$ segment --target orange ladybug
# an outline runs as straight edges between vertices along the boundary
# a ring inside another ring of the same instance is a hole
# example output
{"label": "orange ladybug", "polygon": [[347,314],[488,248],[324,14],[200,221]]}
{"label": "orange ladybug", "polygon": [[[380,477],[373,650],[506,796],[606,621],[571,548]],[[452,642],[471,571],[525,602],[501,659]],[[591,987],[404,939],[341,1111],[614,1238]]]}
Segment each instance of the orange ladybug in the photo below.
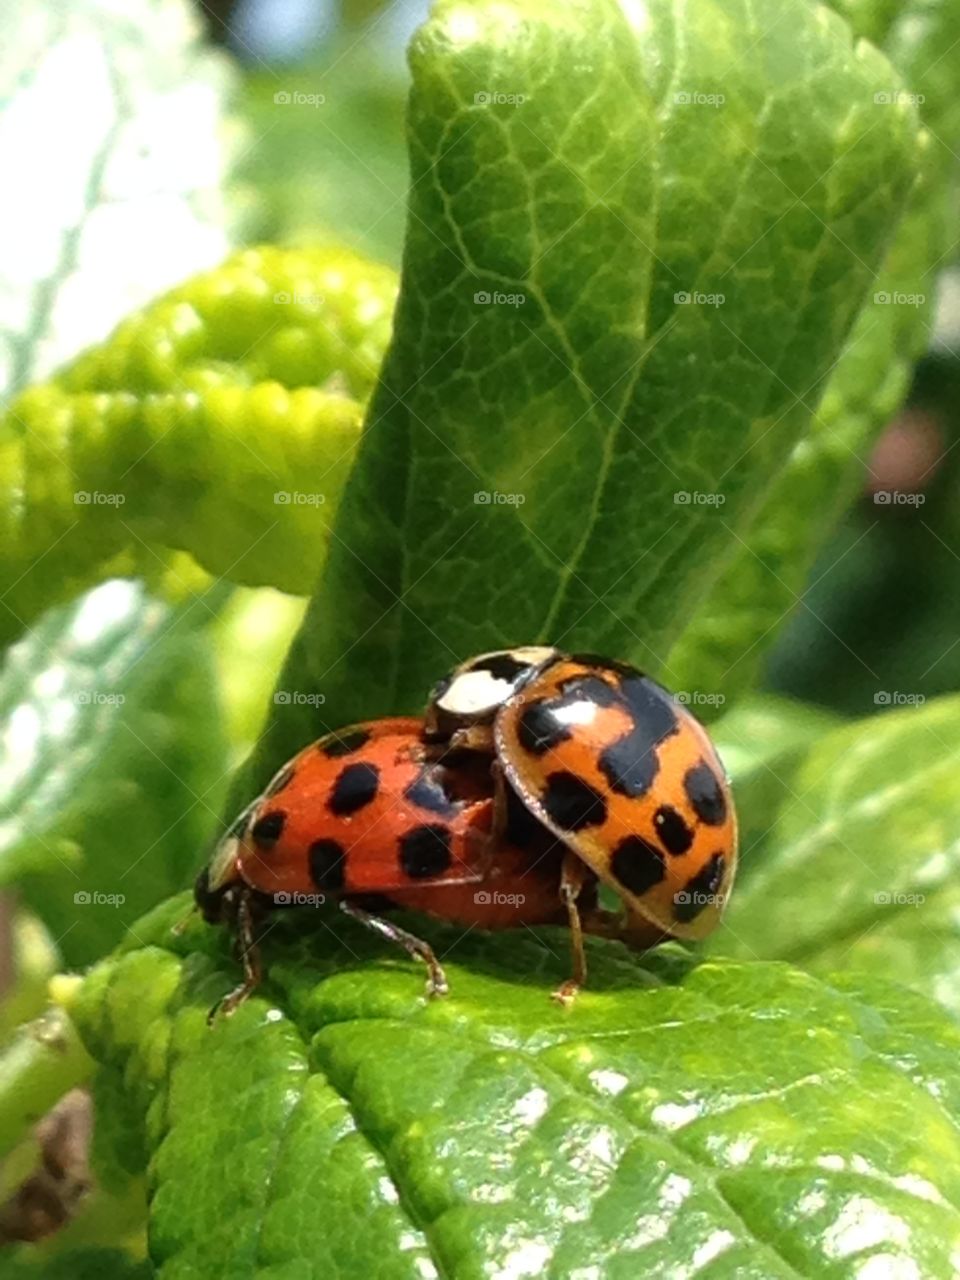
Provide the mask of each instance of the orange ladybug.
{"label": "orange ladybug", "polygon": [[510,807],[518,803],[568,847],[561,888],[573,925],[577,886],[587,868],[619,895],[627,910],[623,933],[646,946],[663,938],[700,939],[716,927],[733,883],[737,860],[737,824],[732,794],[722,765],[703,725],[661,686],[631,666],[594,655],[567,655],[554,648],[528,647],[480,655],[457,668],[435,686],[425,718],[425,739],[435,750],[492,755],[500,793],[494,829],[502,829]]}
{"label": "orange ladybug", "polygon": [[[489,762],[479,757],[453,768],[429,756],[424,747],[422,720],[392,717],[354,726],[322,737],[281,768],[263,792],[233,823],[195,883],[195,900],[207,923],[227,922],[236,927],[245,980],[211,1012],[231,1013],[261,981],[261,966],[255,938],[257,925],[269,909],[336,902],[341,910],[422,960],[428,968],[427,994],[434,996],[447,992],[445,972],[428,944],[383,917],[392,906],[422,911],[445,920],[492,929],[563,922],[567,915],[559,892],[564,846],[540,823],[516,823],[512,837],[492,840],[494,801]],[[585,885],[584,910],[596,910],[596,881]]]}

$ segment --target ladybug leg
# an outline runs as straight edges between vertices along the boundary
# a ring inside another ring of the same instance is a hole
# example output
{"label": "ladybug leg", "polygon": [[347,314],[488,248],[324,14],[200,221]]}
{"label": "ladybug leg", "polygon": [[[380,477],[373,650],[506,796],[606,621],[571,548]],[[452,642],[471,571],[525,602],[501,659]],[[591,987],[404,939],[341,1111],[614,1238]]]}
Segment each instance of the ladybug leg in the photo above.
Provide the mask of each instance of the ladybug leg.
{"label": "ladybug leg", "polygon": [[450,749],[457,750],[466,750],[492,756],[495,750],[494,745],[493,730],[491,725],[470,725],[455,730],[450,739]]}
{"label": "ladybug leg", "polygon": [[179,937],[184,933],[188,925],[197,913],[199,909],[197,905],[193,904],[184,915],[177,920],[171,927],[171,933],[175,936]]}
{"label": "ladybug leg", "polygon": [[581,859],[571,852],[567,852],[564,857],[561,873],[560,898],[566,908],[571,935],[571,946],[573,966],[573,974],[552,994],[552,998],[562,1005],[570,1006],[586,980],[587,969],[583,941],[583,930],[578,899],[590,877],[590,872]]}
{"label": "ladybug leg", "polygon": [[489,840],[490,859],[492,863],[495,852],[506,840],[510,818],[508,792],[508,786],[500,762],[494,759],[489,767],[494,787],[492,819]]}
{"label": "ladybug leg", "polygon": [[212,1007],[207,1018],[208,1025],[212,1025],[218,1015],[231,1016],[259,985],[262,979],[262,968],[259,949],[254,936],[255,922],[251,895],[247,892],[240,892],[236,909],[236,935],[237,947],[243,968],[243,981]]}
{"label": "ladybug leg", "polygon": [[444,741],[427,743],[423,750],[425,758],[432,760],[443,761],[452,753],[469,752],[484,756],[494,756],[493,730],[491,725],[469,725],[455,729]]}
{"label": "ladybug leg", "polygon": [[408,954],[423,961],[428,968],[428,978],[426,988],[427,995],[431,997],[447,995],[449,988],[444,971],[429,944],[391,922],[368,912],[345,899],[340,901],[340,909],[346,914],[368,928],[404,948]]}
{"label": "ladybug leg", "polygon": [[582,916],[582,926],[585,933],[595,936],[616,940],[623,940],[628,929],[624,914],[619,911],[613,911],[598,907],[589,913]]}

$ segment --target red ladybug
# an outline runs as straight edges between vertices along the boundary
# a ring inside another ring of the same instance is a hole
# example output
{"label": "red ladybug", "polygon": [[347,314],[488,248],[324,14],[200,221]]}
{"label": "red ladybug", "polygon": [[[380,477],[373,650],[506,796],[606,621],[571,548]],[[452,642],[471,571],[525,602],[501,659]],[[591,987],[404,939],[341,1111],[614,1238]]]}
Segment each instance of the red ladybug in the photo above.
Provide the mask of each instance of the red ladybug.
{"label": "red ladybug", "polygon": [[[307,747],[279,770],[263,793],[244,810],[221,841],[196,883],[195,900],[208,923],[229,922],[236,926],[245,980],[217,1006],[228,1014],[260,983],[261,968],[254,936],[257,921],[268,909],[335,900],[342,911],[421,958],[428,968],[427,994],[440,995],[448,990],[444,971],[429,945],[382,916],[390,906],[418,910],[450,921],[494,929],[565,921],[566,913],[559,891],[563,845],[539,823],[522,822],[505,839],[493,833],[493,787],[488,762],[480,759],[454,767],[426,755],[420,719],[394,718],[360,724],[332,733]],[[584,880],[584,909],[596,909],[595,880],[591,875]]]}

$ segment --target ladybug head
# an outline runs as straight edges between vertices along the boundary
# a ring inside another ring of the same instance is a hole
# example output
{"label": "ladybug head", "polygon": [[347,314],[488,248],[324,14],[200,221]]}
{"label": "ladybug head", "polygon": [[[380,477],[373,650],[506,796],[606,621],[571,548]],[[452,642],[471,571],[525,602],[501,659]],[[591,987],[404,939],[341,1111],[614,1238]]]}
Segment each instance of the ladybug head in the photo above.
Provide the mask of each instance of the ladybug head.
{"label": "ladybug head", "polygon": [[457,667],[434,686],[430,695],[425,716],[425,741],[433,743],[450,741],[456,733],[474,726],[490,725],[505,702],[512,697],[536,674],[559,656],[556,650],[543,646],[525,646],[482,654]]}
{"label": "ladybug head", "polygon": [[210,885],[210,867],[203,867],[195,882],[194,891],[195,902],[204,920],[210,924],[217,924],[222,922],[228,913],[226,899],[231,886],[227,883],[212,889]]}

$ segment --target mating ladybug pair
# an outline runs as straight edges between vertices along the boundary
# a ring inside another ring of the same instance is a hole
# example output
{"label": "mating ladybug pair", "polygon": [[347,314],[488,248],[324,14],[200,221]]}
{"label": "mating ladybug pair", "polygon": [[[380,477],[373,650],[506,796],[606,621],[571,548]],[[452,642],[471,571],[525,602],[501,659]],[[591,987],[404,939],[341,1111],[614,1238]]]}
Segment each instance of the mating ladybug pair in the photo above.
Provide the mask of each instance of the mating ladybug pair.
{"label": "mating ladybug pair", "polygon": [[[590,655],[569,656],[549,647],[531,646],[481,655],[457,668],[434,687],[424,718],[384,718],[331,733],[296,755],[234,822],[196,883],[195,899],[208,923],[229,922],[236,928],[245,979],[218,1007],[231,1013],[262,977],[254,930],[266,909],[335,897],[344,912],[420,957],[428,967],[428,994],[446,993],[445,974],[429,945],[382,916],[391,907],[414,909],[454,922],[496,928],[567,921],[571,930],[574,973],[553,995],[568,1003],[585,980],[584,930],[650,947],[666,938],[699,939],[714,929],[732,885],[737,855],[735,809],[722,766],[703,726],[659,684],[625,664]],[[614,890],[624,905],[620,915],[597,906],[598,881]]]}

